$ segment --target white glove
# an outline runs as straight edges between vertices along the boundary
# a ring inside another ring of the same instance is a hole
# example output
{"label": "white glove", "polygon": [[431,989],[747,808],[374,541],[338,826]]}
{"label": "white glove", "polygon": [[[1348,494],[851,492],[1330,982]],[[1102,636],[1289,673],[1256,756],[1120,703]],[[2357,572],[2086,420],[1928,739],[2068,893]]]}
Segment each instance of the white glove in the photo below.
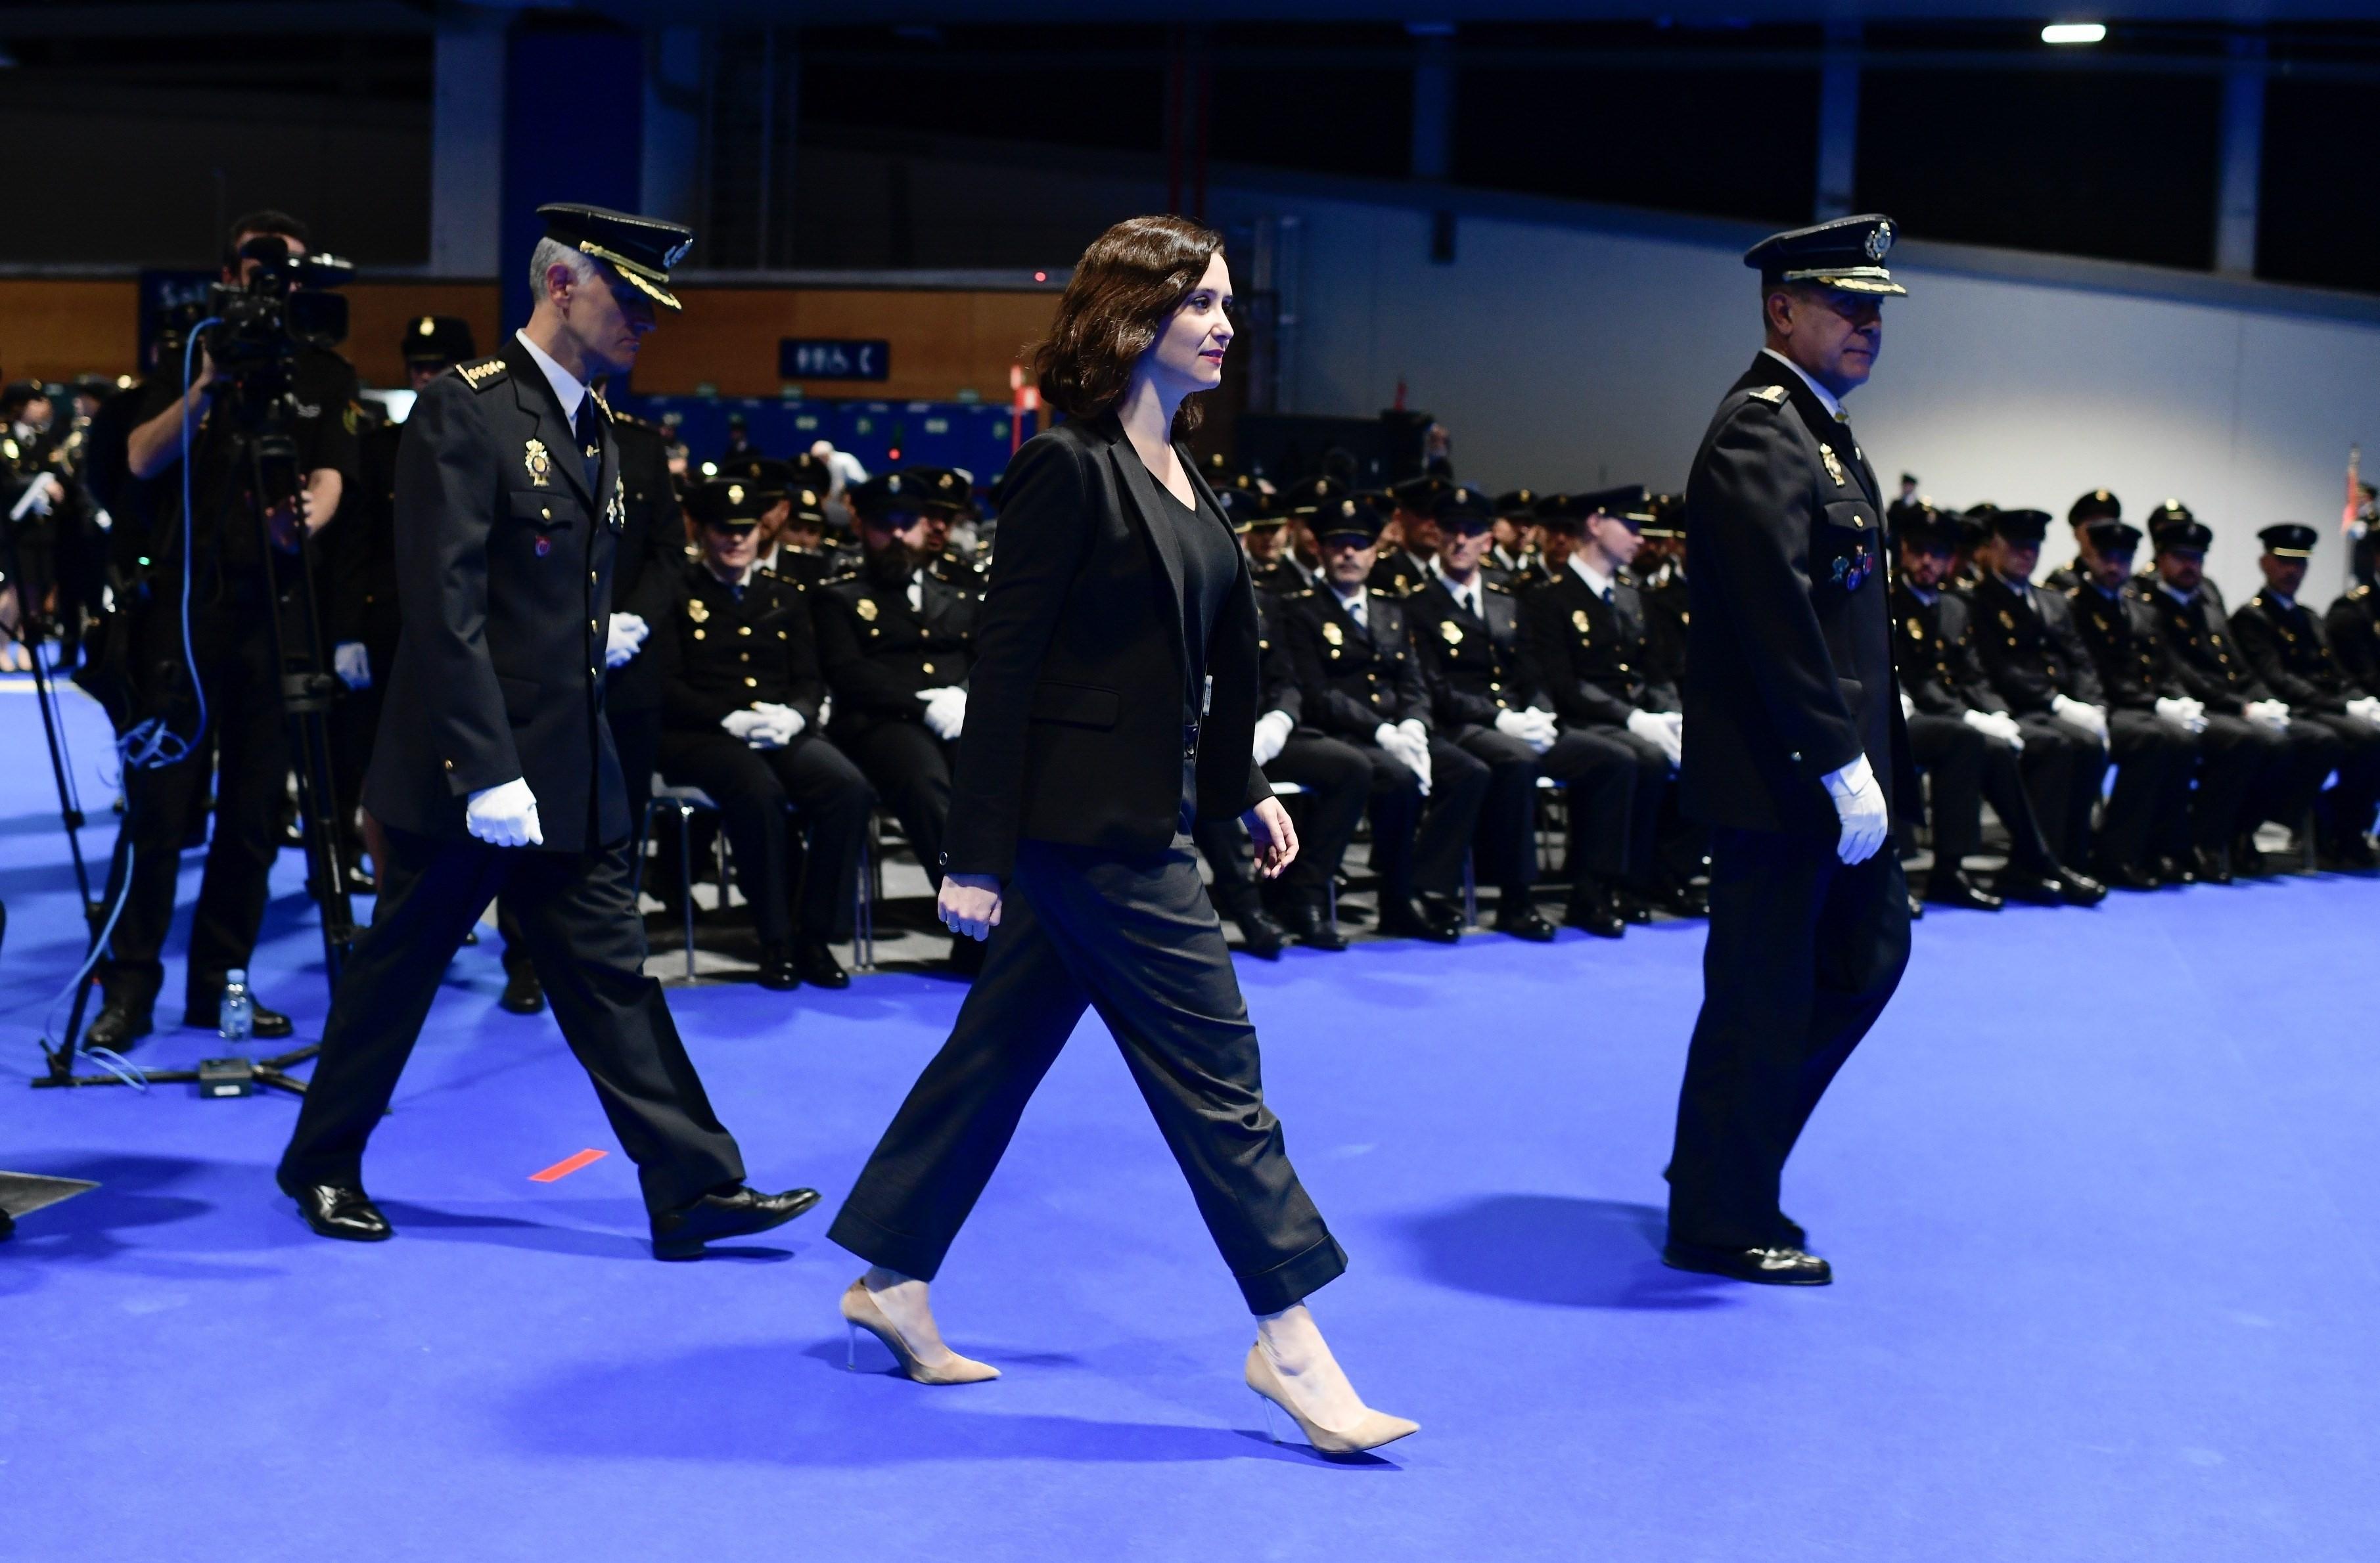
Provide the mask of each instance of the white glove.
{"label": "white glove", "polygon": [[1842,824],[1838,851],[1840,861],[1847,865],[1856,865],[1874,855],[1885,842],[1888,827],[1888,814],[1884,794],[1864,753],[1849,764],[1822,778]]}
{"label": "white glove", "polygon": [[2248,719],[2276,732],[2284,732],[2289,725],[2289,707],[2284,702],[2277,700],[2250,701],[2245,708],[2245,714]]}
{"label": "white glove", "polygon": [[2052,705],[2053,712],[2058,719],[2105,740],[2107,736],[2107,712],[2102,708],[2078,701],[2061,694],[2053,697]]}
{"label": "white glove", "polygon": [[1680,763],[1682,753],[1682,721],[1673,713],[1660,713],[1637,710],[1630,712],[1626,723],[1627,729],[1633,734],[1658,746],[1672,769]]}
{"label": "white glove", "polygon": [[1516,738],[1528,745],[1535,753],[1542,754],[1551,747],[1556,736],[1555,724],[1551,714],[1532,709],[1524,710],[1501,710],[1497,713],[1494,725],[1499,732]]}
{"label": "white glove", "polygon": [[757,709],[747,708],[729,712],[722,719],[721,726],[740,741],[749,744],[757,733],[767,725],[768,719]]}
{"label": "white glove", "polygon": [[2192,733],[2204,732],[2207,724],[2204,712],[2203,703],[2189,697],[2158,697],[2155,702],[2155,713],[2159,718],[2177,723]]}
{"label": "white glove", "polygon": [[35,479],[19,497],[10,515],[10,520],[21,520],[28,513],[43,518],[50,515],[55,503],[64,497],[64,491],[55,477],[44,474]]}
{"label": "white glove", "polygon": [[1253,760],[1259,767],[1269,763],[1281,754],[1294,727],[1294,721],[1286,711],[1276,709],[1267,712],[1257,720],[1254,732]]}
{"label": "white glove", "polygon": [[370,687],[372,680],[367,646],[360,642],[349,641],[337,644],[334,651],[334,668],[338,677],[351,689],[360,690]]}
{"label": "white glove", "polygon": [[1917,713],[1913,701],[1906,690],[1901,690],[1900,694],[1900,703],[1904,721],[1911,720]]}
{"label": "white glove", "polygon": [[805,729],[807,722],[801,712],[784,705],[773,703],[759,703],[752,709],[764,718],[764,723],[751,741],[761,747],[783,747]]}
{"label": "white glove", "polygon": [[614,612],[610,617],[605,656],[607,668],[618,668],[633,659],[639,651],[650,632],[650,627],[638,614]]}
{"label": "white glove", "polygon": [[946,741],[956,741],[962,730],[965,712],[966,693],[962,687],[943,686],[918,692],[917,697],[926,703],[923,720],[928,727],[939,737]]}
{"label": "white glove", "polygon": [[467,825],[471,836],[501,847],[541,846],[542,835],[535,797],[525,780],[517,779],[469,794],[467,810]]}
{"label": "white glove", "polygon": [[2369,724],[2380,725],[2380,697],[2366,697],[2348,701],[2346,707],[2348,715]]}
{"label": "white glove", "polygon": [[1970,709],[1962,712],[1962,721],[1989,738],[2021,751],[2024,743],[2022,728],[2013,717],[2005,712],[1986,712]]}
{"label": "white glove", "polygon": [[1380,747],[1416,775],[1422,795],[1429,795],[1432,781],[1427,733],[1415,721],[1400,724],[1382,723],[1376,729],[1375,740]]}

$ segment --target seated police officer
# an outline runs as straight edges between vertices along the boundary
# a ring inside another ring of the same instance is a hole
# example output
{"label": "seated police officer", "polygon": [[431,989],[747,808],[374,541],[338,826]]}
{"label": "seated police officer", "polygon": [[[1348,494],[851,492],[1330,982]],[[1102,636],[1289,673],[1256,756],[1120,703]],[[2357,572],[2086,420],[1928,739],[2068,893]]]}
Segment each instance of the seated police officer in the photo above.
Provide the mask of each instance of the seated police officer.
{"label": "seated police officer", "polygon": [[1611,889],[1609,903],[1628,922],[1647,923],[1656,908],[1682,916],[1703,916],[1708,906],[1690,881],[1702,855],[1703,832],[1678,812],[1673,781],[1682,750],[1682,713],[1678,689],[1649,679],[1645,616],[1636,588],[1621,576],[1639,546],[1639,528],[1648,515],[1644,489],[1633,485],[1575,497],[1546,517],[1548,553],[1564,559],[1559,576],[1523,596],[1524,621],[1538,678],[1564,730],[1592,733],[1628,751],[1633,768],[1625,864],[1596,874],[1597,887]]}
{"label": "seated police officer", "polygon": [[1626,574],[1636,586],[1645,616],[1647,675],[1653,682],[1679,685],[1684,681],[1690,608],[1685,544],[1686,510],[1682,495],[1658,494],[1650,497],[1647,506],[1651,518],[1639,528],[1642,545]]}
{"label": "seated police officer", "polygon": [[1500,494],[1493,503],[1496,513],[1489,549],[1481,564],[1491,579],[1517,588],[1541,579],[1536,549],[1534,509],[1539,497],[1536,491],[1524,488]]}
{"label": "seated police officer", "polygon": [[1492,545],[1493,502],[1475,488],[1457,487],[1440,503],[1436,518],[1439,536],[1428,583],[1403,600],[1438,732],[1488,767],[1489,777],[1473,842],[1478,878],[1500,891],[1496,929],[1536,942],[1553,939],[1556,930],[1535,910],[1536,779],[1540,773],[1581,780],[1572,798],[1573,854],[1584,817],[1625,816],[1633,771],[1621,753],[1605,756],[1581,742],[1564,745],[1550,709],[1532,705],[1536,685],[1521,625],[1519,604],[1509,588],[1488,581],[1481,562]]}
{"label": "seated police officer", "polygon": [[1307,568],[1298,558],[1292,540],[1289,514],[1274,496],[1257,490],[1239,502],[1244,508],[1232,512],[1235,526],[1241,527],[1241,543],[1249,562],[1252,582],[1259,591],[1279,595],[1308,588],[1319,583],[1319,573]]}
{"label": "seated police officer", "polygon": [[2376,866],[2369,836],[2380,789],[2380,699],[2351,679],[2329,646],[2327,626],[2297,600],[2319,534],[2312,527],[2285,522],[2258,533],[2266,549],[2258,562],[2267,583],[2233,618],[2233,629],[2252,668],[2277,697],[2289,703],[2292,720],[2327,729],[2340,743],[2336,782],[2315,800],[2318,860],[2326,867],[2360,872]]}
{"label": "seated police officer", "polygon": [[1978,660],[1998,705],[2014,716],[2022,734],[2022,769],[2045,836],[2059,863],[2070,866],[2060,878],[2063,899],[2088,905],[2104,897],[2104,888],[2070,866],[2093,861],[2092,823],[2106,771],[2110,728],[2096,670],[2072,623],[2071,605],[2064,594],[2035,587],[2031,580],[2049,519],[2042,510],[1992,510],[1990,539],[1974,553],[1981,578],[1971,590]]}
{"label": "seated police officer", "polygon": [[758,523],[772,498],[738,479],[712,479],[689,496],[701,538],[702,558],[679,571],[665,633],[672,654],[660,757],[662,775],[673,784],[698,786],[718,805],[761,944],[760,984],[771,988],[848,987],[848,978],[828,946],[847,934],[874,793],[857,769],[820,733],[820,709],[824,697],[807,588],[755,567]]}
{"label": "seated police officer", "polygon": [[[2022,778],[2018,757],[2025,745],[2022,727],[2000,705],[1975,659],[1968,602],[1940,588],[1956,551],[1955,529],[1933,507],[1918,503],[1902,512],[1897,523],[1900,571],[1890,596],[1894,654],[1913,759],[1929,773],[1935,864],[1923,899],[1933,904],[1996,911],[2007,898],[2050,905],[2068,900],[2064,872],[2044,838]],[[1967,877],[1961,861],[1981,847],[1981,804],[1986,795],[2010,832],[2010,863],[1994,893],[1984,891]]]}
{"label": "seated police officer", "polygon": [[2265,757],[2230,815],[2218,811],[2219,799],[2202,787],[2192,818],[2198,878],[2228,884],[2235,875],[2262,876],[2271,871],[2252,841],[2257,824],[2269,818],[2295,827],[2342,752],[2337,736],[2312,722],[2292,721],[2289,709],[2259,678],[2234,636],[2220,594],[2204,576],[2204,561],[2213,532],[2183,505],[2171,500],[2150,516],[2156,571],[2154,582],[2133,587],[2152,605],[2178,681],[2202,705],[2207,723],[2202,753],[2251,745]]}
{"label": "seated police officer", "polygon": [[1385,935],[1454,943],[1462,934],[1462,913],[1437,897],[1416,898],[1417,885],[1446,891],[1455,884],[1488,781],[1488,768],[1432,731],[1427,693],[1399,600],[1369,590],[1382,519],[1377,508],[1354,496],[1325,498],[1337,485],[1318,479],[1293,491],[1293,512],[1308,520],[1321,550],[1327,585],[1283,600],[1285,624],[1302,691],[1303,721],[1359,749],[1371,768],[1372,865],[1380,880],[1378,930]]}
{"label": "seated police officer", "polygon": [[1372,591],[1401,598],[1421,588],[1429,579],[1429,566],[1440,542],[1437,514],[1452,487],[1444,478],[1425,475],[1400,481],[1387,492],[1390,524],[1383,532],[1393,531],[1399,541],[1394,550],[1380,550],[1367,584]]}
{"label": "seated police officer", "polygon": [[2331,604],[2325,617],[2330,648],[2350,678],[2362,689],[2380,693],[2380,588],[2367,581],[2358,581]]}
{"label": "seated police officer", "polygon": [[[900,471],[869,479],[848,491],[864,555],[856,573],[832,578],[813,595],[820,660],[834,705],[830,727],[836,745],[856,763],[897,818],[930,882],[939,887],[956,745],[963,725],[978,594],[933,576],[925,518],[941,474],[929,473],[921,479]],[[961,971],[979,966],[982,942],[954,939],[951,962]]]}
{"label": "seated police officer", "polygon": [[979,556],[973,549],[962,549],[953,542],[953,525],[973,504],[973,487],[971,476],[956,468],[911,467],[904,469],[905,479],[926,488],[922,518],[928,573],[947,585],[961,587],[980,595],[984,586],[988,553]]}
{"label": "seated police officer", "polygon": [[2046,576],[2044,584],[2053,589],[2070,594],[2092,576],[2093,547],[2090,529],[2099,522],[2122,519],[2120,501],[2108,490],[2096,489],[2078,498],[2070,508],[2068,519],[2073,533],[2076,551],[2073,560]]}
{"label": "seated police officer", "polygon": [[2082,581],[2068,591],[2074,624],[2092,658],[2104,693],[2109,726],[2109,751],[2118,774],[2096,840],[2095,876],[2111,888],[2142,891],[2193,879],[2189,818],[2193,770],[2217,813],[2234,813],[2258,763],[2252,750],[2234,749],[2201,755],[2205,712],[2177,679],[2152,607],[2128,586],[2141,531],[2110,515],[2088,522],[2079,560]]}

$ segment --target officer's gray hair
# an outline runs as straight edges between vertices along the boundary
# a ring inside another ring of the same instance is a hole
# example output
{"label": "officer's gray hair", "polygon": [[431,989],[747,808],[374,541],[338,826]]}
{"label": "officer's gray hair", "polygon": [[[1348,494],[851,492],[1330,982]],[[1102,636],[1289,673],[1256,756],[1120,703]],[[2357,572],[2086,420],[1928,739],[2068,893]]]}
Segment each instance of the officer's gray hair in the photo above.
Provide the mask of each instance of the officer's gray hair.
{"label": "officer's gray hair", "polygon": [[533,302],[541,302],[547,296],[547,273],[553,265],[565,266],[576,280],[583,284],[594,281],[599,276],[593,260],[580,251],[549,236],[540,238],[533,251],[529,270]]}

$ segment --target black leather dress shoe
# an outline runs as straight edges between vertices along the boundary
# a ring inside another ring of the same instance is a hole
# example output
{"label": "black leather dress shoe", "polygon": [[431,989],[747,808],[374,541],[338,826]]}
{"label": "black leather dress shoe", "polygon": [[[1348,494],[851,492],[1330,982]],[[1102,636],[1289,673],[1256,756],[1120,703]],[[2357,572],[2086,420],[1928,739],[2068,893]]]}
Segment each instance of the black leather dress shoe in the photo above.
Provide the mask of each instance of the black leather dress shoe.
{"label": "black leather dress shoe", "polygon": [[2005,902],[2001,896],[1984,891],[1961,869],[1937,868],[1929,876],[1924,899],[1927,903],[1973,911],[1998,912]]}
{"label": "black leather dress shoe", "polygon": [[1496,931],[1530,942],[1552,942],[1557,936],[1557,928],[1539,914],[1534,905],[1524,900],[1516,900],[1514,904],[1500,909],[1493,926]]}
{"label": "black leather dress shoe", "polygon": [[376,877],[359,861],[351,861],[346,867],[346,887],[351,895],[377,895],[378,887]]}
{"label": "black leather dress shoe", "polygon": [[1654,900],[1656,909],[1680,918],[1690,919],[1708,917],[1709,906],[1706,893],[1688,883],[1672,882],[1665,887]]}
{"label": "black leather dress shoe", "polygon": [[794,965],[802,981],[815,987],[830,989],[842,989],[850,987],[850,976],[836,959],[826,940],[813,937],[795,939],[793,950]]}
{"label": "black leather dress shoe", "polygon": [[758,983],[764,988],[776,991],[790,990],[800,987],[801,977],[795,966],[790,947],[783,944],[770,944],[763,947],[759,963]]}
{"label": "black leather dress shoe", "polygon": [[1625,935],[1627,924],[1615,908],[1609,891],[1598,883],[1575,886],[1565,913],[1564,925],[1602,939],[1620,939]]}
{"label": "black leather dress shoe", "polygon": [[1269,961],[1279,960],[1287,941],[1288,930],[1261,907],[1253,907],[1234,915],[1233,921],[1243,936],[1243,950],[1248,954]]}
{"label": "black leather dress shoe", "polygon": [[532,1015],[541,1012],[545,1007],[545,1000],[540,980],[533,966],[524,960],[517,966],[508,965],[506,969],[506,983],[499,1000],[500,1008],[508,1012],[520,1015]]}
{"label": "black leather dress shoe", "polygon": [[1349,947],[1349,940],[1320,908],[1305,903],[1285,901],[1277,907],[1278,921],[1299,944],[1306,948],[1327,951],[1342,951]]}
{"label": "black leather dress shoe", "polygon": [[1627,923],[1639,926],[1647,925],[1653,920],[1653,905],[1644,895],[1633,890],[1622,888],[1614,891],[1612,899],[1615,911]]}
{"label": "black leather dress shoe", "polygon": [[313,1231],[323,1237],[353,1242],[382,1242],[394,1235],[389,1221],[359,1186],[317,1183],[283,1188],[295,1198],[301,1215]]}
{"label": "black leather dress shoe", "polygon": [[2061,868],[2058,876],[2061,898],[2069,905],[2087,907],[2098,904],[2107,897],[2107,887],[2096,879],[2071,868]]}
{"label": "black leather dress shoe", "polygon": [[2057,878],[2029,871],[2011,868],[2000,873],[1994,881],[1994,891],[2003,901],[2031,905],[2051,907],[2064,905],[2065,901],[2060,883]]}
{"label": "black leather dress shoe", "polygon": [[[261,1001],[251,998],[251,1036],[259,1039],[277,1039],[294,1035],[294,1024],[286,1014],[271,1010]],[[194,995],[187,1004],[182,1023],[185,1027],[206,1030],[216,1030],[221,1023],[221,999],[219,993],[203,1000]]]}
{"label": "black leather dress shoe", "polygon": [[1381,936],[1389,938],[1407,938],[1451,944],[1460,941],[1461,930],[1459,915],[1409,901],[1400,902],[1384,897],[1381,902],[1378,929]]}
{"label": "black leather dress shoe", "polygon": [[2241,835],[2230,848],[2230,865],[2234,878],[2269,878],[2277,872],[2262,850],[2256,846],[2252,833]]}
{"label": "black leather dress shoe", "polygon": [[706,1242],[766,1231],[801,1216],[820,1202],[817,1191],[802,1188],[768,1195],[743,1185],[728,1193],[711,1193],[677,1210],[653,1215],[650,1223],[655,1257],[670,1261],[699,1258]]}
{"label": "black leather dress shoe", "polygon": [[2154,874],[2126,863],[2107,862],[2100,864],[2097,878],[2108,890],[2139,892],[2150,891],[2162,888],[2163,881]]}
{"label": "black leather dress shoe", "polygon": [[2156,877],[2163,886],[2186,886],[2196,883],[2199,879],[2194,854],[2186,854],[2181,857],[2164,856],[2158,859],[2156,865]]}
{"label": "black leather dress shoe", "polygon": [[2194,851],[2195,878],[2197,882],[2228,885],[2235,881],[2230,865],[2223,849],[2201,846]]}
{"label": "black leather dress shoe", "polygon": [[110,997],[104,1000],[102,1010],[85,1031],[85,1044],[122,1053],[153,1030],[153,1019],[150,1004],[134,1000],[128,997]]}
{"label": "black leather dress shoe", "polygon": [[15,1225],[13,1217],[4,1209],[0,1209],[0,1241],[6,1241],[13,1235]]}
{"label": "black leather dress shoe", "polygon": [[1815,1286],[1831,1283],[1831,1268],[1826,1260],[1793,1246],[1734,1249],[1706,1247],[1672,1242],[1663,1249],[1663,1262],[1672,1268],[1718,1275],[1765,1285]]}

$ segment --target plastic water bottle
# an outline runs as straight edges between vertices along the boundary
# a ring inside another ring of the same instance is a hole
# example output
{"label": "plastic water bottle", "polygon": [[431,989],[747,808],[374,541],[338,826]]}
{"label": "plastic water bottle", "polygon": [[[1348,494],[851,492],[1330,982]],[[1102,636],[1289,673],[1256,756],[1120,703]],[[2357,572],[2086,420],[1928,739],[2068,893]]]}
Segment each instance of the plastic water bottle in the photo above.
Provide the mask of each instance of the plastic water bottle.
{"label": "plastic water bottle", "polygon": [[248,985],[246,969],[235,968],[227,972],[219,1012],[219,1034],[224,1042],[244,1046],[250,1042],[253,1033],[253,1002]]}

